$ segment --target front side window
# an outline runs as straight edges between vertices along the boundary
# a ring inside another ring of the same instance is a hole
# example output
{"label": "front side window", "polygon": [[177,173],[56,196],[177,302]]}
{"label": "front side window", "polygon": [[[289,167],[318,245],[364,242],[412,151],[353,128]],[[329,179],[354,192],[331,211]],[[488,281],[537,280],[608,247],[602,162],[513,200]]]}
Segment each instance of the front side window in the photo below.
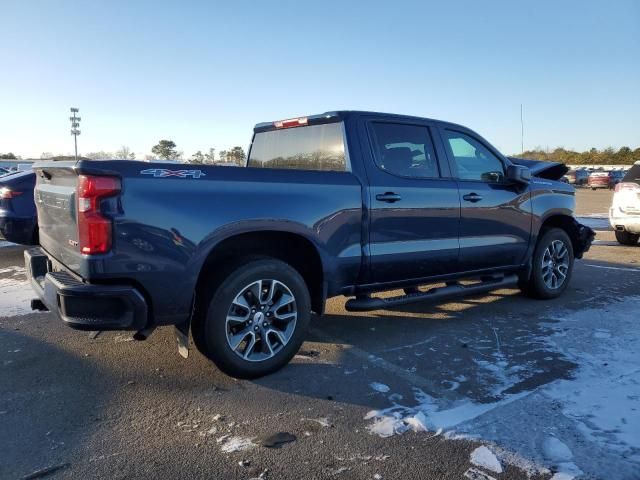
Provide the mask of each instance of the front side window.
{"label": "front side window", "polygon": [[498,183],[504,181],[504,167],[502,162],[487,148],[481,143],[468,135],[459,132],[444,130],[445,141],[445,145],[449,150],[450,154],[454,160],[457,170],[458,178],[465,180],[475,180],[490,183]]}
{"label": "front side window", "polygon": [[406,177],[429,178],[438,178],[440,174],[429,129],[424,126],[394,123],[373,122],[371,126],[374,142],[376,160],[380,168],[393,174]]}
{"label": "front side window", "polygon": [[348,171],[345,153],[343,126],[342,122],[282,129],[256,133],[252,145],[248,162],[248,167],[291,169],[335,171]]}

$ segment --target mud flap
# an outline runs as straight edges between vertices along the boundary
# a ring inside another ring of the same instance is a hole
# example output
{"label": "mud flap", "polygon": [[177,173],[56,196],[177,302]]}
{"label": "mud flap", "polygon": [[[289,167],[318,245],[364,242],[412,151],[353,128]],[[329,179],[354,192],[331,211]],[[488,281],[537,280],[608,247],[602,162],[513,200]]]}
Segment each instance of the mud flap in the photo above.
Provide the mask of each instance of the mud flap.
{"label": "mud flap", "polygon": [[187,359],[189,354],[189,334],[190,322],[189,320],[179,324],[175,325],[176,341],[177,340],[179,354],[184,358]]}

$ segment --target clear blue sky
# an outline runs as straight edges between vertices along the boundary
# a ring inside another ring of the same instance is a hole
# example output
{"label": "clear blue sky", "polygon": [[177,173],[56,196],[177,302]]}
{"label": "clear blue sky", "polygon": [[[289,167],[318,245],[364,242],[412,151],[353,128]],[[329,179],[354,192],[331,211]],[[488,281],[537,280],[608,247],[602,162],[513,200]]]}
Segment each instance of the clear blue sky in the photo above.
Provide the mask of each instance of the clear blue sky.
{"label": "clear blue sky", "polygon": [[162,137],[174,140],[187,157],[199,149],[248,146],[254,123],[337,109],[365,109],[426,116],[462,123],[478,131],[505,153],[520,152],[520,103],[525,105],[525,148],[562,146],[577,149],[627,146],[640,148],[640,2],[635,0],[561,1],[327,1],[174,1],[28,1],[0,0],[3,21],[0,30],[0,152],[12,151],[26,157],[74,150],[68,119],[70,105],[81,108],[80,152],[117,149],[123,143],[142,156]]}

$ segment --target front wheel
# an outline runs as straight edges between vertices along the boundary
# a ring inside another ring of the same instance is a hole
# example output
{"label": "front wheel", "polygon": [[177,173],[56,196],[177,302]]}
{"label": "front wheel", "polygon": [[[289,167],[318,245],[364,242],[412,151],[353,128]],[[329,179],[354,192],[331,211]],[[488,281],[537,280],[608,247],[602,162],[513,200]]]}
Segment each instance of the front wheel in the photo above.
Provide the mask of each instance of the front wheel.
{"label": "front wheel", "polygon": [[521,280],[520,287],[525,294],[533,298],[544,299],[556,298],[562,294],[567,287],[572,274],[574,259],[573,247],[570,239],[565,231],[557,228],[547,230],[541,235],[536,246],[532,259],[532,266],[530,278]]}
{"label": "front wheel", "polygon": [[640,235],[624,231],[617,231],[616,229],[615,234],[617,240],[620,244],[629,246],[633,246],[637,244],[639,239],[640,239]]}
{"label": "front wheel", "polygon": [[288,363],[301,346],[310,320],[310,296],[304,280],[296,270],[282,261],[270,258],[251,261],[235,269],[211,291],[207,292],[207,308],[199,349],[225,373],[238,378],[256,378],[274,372]]}

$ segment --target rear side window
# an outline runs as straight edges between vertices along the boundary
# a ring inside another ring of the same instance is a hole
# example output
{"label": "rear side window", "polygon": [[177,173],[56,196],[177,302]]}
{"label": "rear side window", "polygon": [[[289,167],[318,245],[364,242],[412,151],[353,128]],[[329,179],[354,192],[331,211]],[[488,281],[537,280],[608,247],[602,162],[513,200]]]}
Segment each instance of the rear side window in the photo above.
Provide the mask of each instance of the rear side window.
{"label": "rear side window", "polygon": [[445,145],[448,149],[456,165],[458,178],[465,180],[472,180],[481,181],[489,183],[496,183],[504,181],[504,167],[502,163],[490,150],[477,140],[467,135],[460,132],[444,130],[445,141]]}
{"label": "rear side window", "polygon": [[436,178],[440,176],[439,169],[428,127],[408,124],[375,122],[371,124],[377,163],[380,168],[393,174],[405,177],[428,178]]}
{"label": "rear side window", "polygon": [[342,122],[291,128],[256,133],[253,142],[248,163],[248,167],[334,171],[349,171],[346,158],[343,126]]}

